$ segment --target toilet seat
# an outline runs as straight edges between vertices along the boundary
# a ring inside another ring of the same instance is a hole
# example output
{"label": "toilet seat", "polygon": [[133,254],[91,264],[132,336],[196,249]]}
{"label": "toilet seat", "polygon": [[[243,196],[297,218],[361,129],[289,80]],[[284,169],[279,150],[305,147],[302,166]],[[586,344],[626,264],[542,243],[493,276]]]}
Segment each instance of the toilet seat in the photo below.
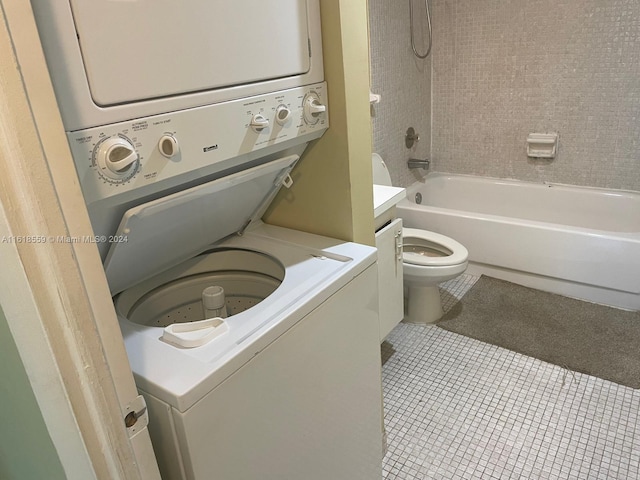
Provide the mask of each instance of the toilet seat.
{"label": "toilet seat", "polygon": [[[449,237],[433,232],[411,228],[403,228],[403,263],[413,265],[429,267],[434,266],[446,266],[462,264],[466,262],[468,258],[468,251],[463,245]],[[421,251],[413,252],[406,248],[408,245]],[[436,256],[430,255],[435,252]]]}

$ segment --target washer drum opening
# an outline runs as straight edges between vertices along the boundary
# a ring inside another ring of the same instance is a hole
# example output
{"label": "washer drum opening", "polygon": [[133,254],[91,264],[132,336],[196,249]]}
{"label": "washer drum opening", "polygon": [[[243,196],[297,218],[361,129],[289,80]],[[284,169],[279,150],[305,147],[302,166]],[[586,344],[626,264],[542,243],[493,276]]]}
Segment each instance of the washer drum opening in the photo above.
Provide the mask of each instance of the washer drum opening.
{"label": "washer drum opening", "polygon": [[278,288],[284,279],[285,269],[275,258],[259,252],[236,249],[222,249],[205,252],[173,268],[124,291],[115,298],[116,311],[132,322],[142,325],[163,328],[172,324],[198,321],[206,318],[202,300],[202,292],[209,286],[221,286],[224,290],[227,314],[232,316],[247,310],[264,300]]}

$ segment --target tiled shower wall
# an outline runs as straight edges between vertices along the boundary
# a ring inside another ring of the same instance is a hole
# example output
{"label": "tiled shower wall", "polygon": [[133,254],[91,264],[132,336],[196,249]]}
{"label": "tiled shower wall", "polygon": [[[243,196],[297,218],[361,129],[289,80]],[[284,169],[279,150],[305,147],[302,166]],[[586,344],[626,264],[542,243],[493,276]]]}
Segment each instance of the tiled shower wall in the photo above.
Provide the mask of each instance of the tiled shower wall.
{"label": "tiled shower wall", "polygon": [[[640,190],[640,0],[432,0],[434,26],[432,148],[433,170],[535,181],[543,181],[592,186]],[[525,139],[531,132],[558,132],[560,137],[559,155],[553,162],[537,162],[527,159]],[[423,108],[428,109],[429,101],[424,99]]]}
{"label": "tiled shower wall", "polygon": [[[412,54],[409,41],[409,0],[369,0],[373,91],[382,94],[382,102],[373,108],[374,149],[387,160],[395,185],[406,186],[416,178],[406,167],[406,160],[412,156],[432,158],[432,170],[447,172],[624,189],[640,190],[640,0],[431,0],[434,32],[433,54],[426,60],[419,60]],[[527,159],[525,138],[532,132],[558,132],[560,137],[559,155],[551,163]],[[404,147],[404,133],[408,126],[414,126],[422,137],[412,152]],[[416,13],[422,13],[423,0],[413,0]],[[420,14],[419,33],[424,36],[424,20]]]}
{"label": "tiled shower wall", "polygon": [[[420,60],[412,54],[409,33],[409,4],[407,0],[396,1],[386,0],[369,0],[371,72],[372,71],[372,91],[382,96],[381,103],[372,106],[373,140],[373,150],[382,156],[388,166],[394,186],[408,186],[418,178],[407,168],[406,163],[409,158],[427,158],[430,152],[431,114],[431,56],[424,60]],[[426,24],[420,0],[416,2],[416,31],[417,47],[424,53],[426,46]],[[411,149],[405,148],[405,133],[408,127],[413,127],[420,136],[420,141]]]}

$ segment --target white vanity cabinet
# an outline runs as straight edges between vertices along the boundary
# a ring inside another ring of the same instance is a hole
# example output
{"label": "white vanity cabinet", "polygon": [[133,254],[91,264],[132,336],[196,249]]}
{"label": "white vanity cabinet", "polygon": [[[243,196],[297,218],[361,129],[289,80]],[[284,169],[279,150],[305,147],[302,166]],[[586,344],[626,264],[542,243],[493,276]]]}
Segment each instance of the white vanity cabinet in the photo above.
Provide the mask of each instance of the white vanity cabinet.
{"label": "white vanity cabinet", "polygon": [[396,218],[396,204],[405,197],[405,189],[402,188],[374,185],[374,208],[376,235],[376,246],[378,250],[378,274],[380,337],[381,342],[404,317],[403,297],[402,227],[402,219]]}
{"label": "white vanity cabinet", "polygon": [[380,333],[381,342],[403,318],[403,281],[402,258],[402,219],[396,219],[376,232],[376,246],[378,250],[378,279],[379,301]]}

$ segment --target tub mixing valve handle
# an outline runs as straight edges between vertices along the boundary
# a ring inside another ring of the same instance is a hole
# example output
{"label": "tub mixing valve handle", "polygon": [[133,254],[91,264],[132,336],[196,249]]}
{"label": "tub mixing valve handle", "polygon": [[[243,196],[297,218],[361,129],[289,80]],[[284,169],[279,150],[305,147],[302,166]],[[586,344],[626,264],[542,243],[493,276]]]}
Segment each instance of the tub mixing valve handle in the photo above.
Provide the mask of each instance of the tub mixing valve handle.
{"label": "tub mixing valve handle", "polygon": [[405,146],[409,149],[413,147],[415,143],[416,143],[420,140],[420,136],[416,132],[414,128],[413,127],[409,127],[406,132],[405,137]]}

